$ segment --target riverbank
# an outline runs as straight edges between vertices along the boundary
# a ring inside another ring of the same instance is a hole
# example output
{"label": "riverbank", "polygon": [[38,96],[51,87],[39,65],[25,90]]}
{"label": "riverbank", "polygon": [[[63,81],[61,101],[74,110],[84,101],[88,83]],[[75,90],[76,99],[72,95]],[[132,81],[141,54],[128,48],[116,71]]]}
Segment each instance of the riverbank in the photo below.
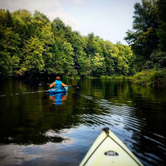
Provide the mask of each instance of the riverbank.
{"label": "riverbank", "polygon": [[[109,76],[100,76],[99,80],[100,79],[127,79],[131,81],[131,82],[135,84],[144,86],[159,87],[166,87],[166,69],[154,70],[156,69],[152,69],[150,70],[146,70],[139,72],[132,76],[122,76],[124,75],[119,76],[115,75]],[[90,77],[89,79],[95,79],[91,77]]]}
{"label": "riverbank", "polygon": [[166,69],[160,70],[150,69],[152,70],[147,70],[140,72],[136,74],[132,77],[132,81],[133,83],[145,86],[150,86],[154,87],[158,86],[162,87],[166,87]]}
{"label": "riverbank", "polygon": [[[102,76],[98,77],[88,76],[84,77],[84,79],[125,79],[129,80],[133,83],[139,85],[145,86],[160,87],[166,87],[166,69],[158,70],[152,69],[150,70],[146,70],[139,72],[132,76],[117,75],[107,76]],[[30,79],[35,80],[50,80],[52,78],[56,77],[56,75],[34,75],[33,78]],[[63,80],[64,79],[74,79],[78,80],[83,78],[80,77],[78,76],[61,76]],[[20,79],[29,80],[29,77],[23,76],[25,77],[11,77],[7,79]],[[4,79],[6,78],[2,78],[0,79]]]}

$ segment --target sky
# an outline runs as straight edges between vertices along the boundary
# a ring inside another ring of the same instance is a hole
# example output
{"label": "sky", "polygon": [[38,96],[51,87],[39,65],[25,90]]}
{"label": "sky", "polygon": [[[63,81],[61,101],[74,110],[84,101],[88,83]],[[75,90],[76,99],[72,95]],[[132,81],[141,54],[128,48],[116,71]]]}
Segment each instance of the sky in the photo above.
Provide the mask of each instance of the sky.
{"label": "sky", "polygon": [[133,19],[134,13],[134,4],[143,2],[141,0],[0,0],[0,9],[7,9],[11,12],[21,9],[25,9],[31,12],[32,16],[36,10],[44,14],[52,21],[58,17],[67,25],[71,26],[73,31],[79,31],[81,35],[85,36],[93,32],[95,36],[99,36],[101,38],[105,40],[109,40],[111,42],[115,44],[119,41],[123,44],[128,45],[124,39],[126,35],[127,30],[132,30]]}

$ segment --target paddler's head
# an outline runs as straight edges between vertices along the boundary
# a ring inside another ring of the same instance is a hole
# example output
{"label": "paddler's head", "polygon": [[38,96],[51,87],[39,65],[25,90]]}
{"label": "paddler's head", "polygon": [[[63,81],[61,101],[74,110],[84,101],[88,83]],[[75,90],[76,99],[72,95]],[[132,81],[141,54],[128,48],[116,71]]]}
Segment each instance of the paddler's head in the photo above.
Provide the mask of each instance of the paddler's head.
{"label": "paddler's head", "polygon": [[60,80],[60,77],[58,76],[57,75],[56,80]]}

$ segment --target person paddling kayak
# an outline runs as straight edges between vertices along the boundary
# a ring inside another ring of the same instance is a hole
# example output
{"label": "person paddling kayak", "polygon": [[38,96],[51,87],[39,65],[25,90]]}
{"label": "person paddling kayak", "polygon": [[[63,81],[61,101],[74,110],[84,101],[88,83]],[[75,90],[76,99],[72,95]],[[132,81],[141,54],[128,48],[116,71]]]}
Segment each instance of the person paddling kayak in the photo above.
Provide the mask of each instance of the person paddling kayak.
{"label": "person paddling kayak", "polygon": [[58,76],[57,75],[55,82],[53,82],[50,86],[50,88],[54,87],[55,88],[60,89],[67,86],[67,85],[62,82],[60,77]]}

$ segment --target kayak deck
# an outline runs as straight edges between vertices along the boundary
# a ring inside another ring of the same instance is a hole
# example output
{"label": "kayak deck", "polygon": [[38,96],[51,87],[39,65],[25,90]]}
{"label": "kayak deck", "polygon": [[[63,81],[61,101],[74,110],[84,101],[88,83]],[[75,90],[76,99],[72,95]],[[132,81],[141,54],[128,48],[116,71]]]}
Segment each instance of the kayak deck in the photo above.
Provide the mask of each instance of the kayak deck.
{"label": "kayak deck", "polygon": [[98,137],[91,147],[86,155],[80,164],[80,166],[112,166],[110,165],[119,166],[130,166],[128,165],[135,166],[142,166],[142,164],[127,147],[123,144],[121,140],[111,132],[108,128],[104,128],[102,132]]}

